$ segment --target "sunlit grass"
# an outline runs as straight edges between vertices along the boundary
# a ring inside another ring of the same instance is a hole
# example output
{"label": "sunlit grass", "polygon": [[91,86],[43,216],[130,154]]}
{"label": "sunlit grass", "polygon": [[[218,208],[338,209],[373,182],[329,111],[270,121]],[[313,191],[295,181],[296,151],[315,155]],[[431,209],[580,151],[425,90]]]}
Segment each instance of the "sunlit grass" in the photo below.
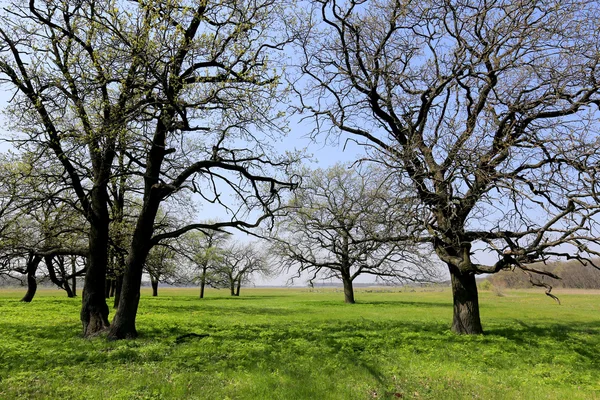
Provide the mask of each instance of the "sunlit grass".
{"label": "sunlit grass", "polygon": [[503,298],[486,291],[481,294],[482,318],[487,335],[475,337],[456,336],[449,332],[452,309],[450,293],[446,291],[358,292],[356,305],[345,305],[341,292],[300,289],[243,289],[240,298],[230,298],[225,291],[209,291],[205,300],[197,299],[197,289],[161,289],[159,298],[153,298],[144,290],[138,318],[139,340],[108,342],[102,338],[83,340],[78,318],[80,299],[67,299],[63,292],[42,290],[31,304],[20,303],[23,290],[0,291],[0,399],[336,399],[411,398],[448,399],[600,399],[600,295],[562,294],[560,306],[539,292],[506,292]]}

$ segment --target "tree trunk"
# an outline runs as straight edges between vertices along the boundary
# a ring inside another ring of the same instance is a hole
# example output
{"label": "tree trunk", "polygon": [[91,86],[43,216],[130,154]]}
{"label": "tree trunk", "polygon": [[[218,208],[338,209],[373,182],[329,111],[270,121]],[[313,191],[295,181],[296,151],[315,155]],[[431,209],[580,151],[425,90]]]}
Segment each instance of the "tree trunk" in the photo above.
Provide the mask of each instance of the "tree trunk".
{"label": "tree trunk", "polygon": [[116,278],[110,280],[110,288],[109,297],[115,297],[117,283],[116,285]]}
{"label": "tree trunk", "polygon": [[140,288],[144,265],[151,247],[150,243],[154,230],[154,223],[161,202],[164,196],[159,180],[163,160],[166,153],[166,138],[169,127],[163,123],[171,120],[175,114],[175,109],[170,106],[161,111],[146,162],[146,171],[144,175],[144,195],[142,208],[139,213],[129,248],[126,264],[123,273],[123,281],[118,309],[108,335],[109,340],[114,340],[138,337],[135,324],[140,295]]}
{"label": "tree trunk", "polygon": [[[45,255],[44,259],[47,266],[48,274],[51,281],[53,283],[60,288],[66,291],[69,298],[73,298],[74,296],[68,283],[68,278],[64,269],[64,265],[62,257],[57,257],[50,255]],[[54,268],[54,264],[56,264],[60,273],[61,278],[59,279]],[[57,262],[53,262],[54,259]]]}
{"label": "tree trunk", "polygon": [[344,292],[344,297],[345,303],[349,304],[353,304],[355,303],[353,287],[353,279],[351,276],[351,270],[349,258],[349,239],[347,233],[342,236],[341,272],[341,276],[343,284]]}
{"label": "tree trunk", "polygon": [[203,299],[204,297],[206,281],[206,269],[203,269],[200,280],[200,299]]}
{"label": "tree trunk", "polygon": [[355,302],[353,287],[353,283],[350,277],[342,275],[342,277],[344,292],[345,303],[352,304],[356,303]]}
{"label": "tree trunk", "polygon": [[68,280],[64,280],[63,283],[63,287],[64,289],[67,293],[68,298],[74,298],[75,296],[69,284]]}
{"label": "tree trunk", "polygon": [[58,256],[57,259],[57,264],[59,268],[59,271],[61,275],[60,284],[61,282],[62,287],[67,293],[68,298],[74,298],[75,296],[72,290],[71,289],[69,282],[69,277],[67,272],[65,268],[65,257],[63,256]]}
{"label": "tree trunk", "polygon": [[119,274],[116,278],[115,287],[115,293],[113,306],[116,310],[118,308],[121,294],[122,285],[123,281],[123,276]]}
{"label": "tree trunk", "polygon": [[76,256],[72,256],[71,260],[72,280],[72,290],[73,296],[77,296],[77,290],[76,263]]}
{"label": "tree trunk", "polygon": [[459,334],[482,334],[483,330],[481,326],[478,299],[478,295],[475,276],[473,273],[463,273],[455,266],[449,264],[449,268],[452,282],[453,298],[454,305],[453,316],[452,331]]}
{"label": "tree trunk", "polygon": [[92,196],[93,201],[101,204],[96,204],[96,209],[100,208],[101,212],[90,221],[89,244],[89,256],[82,295],[82,307],[80,315],[83,327],[83,333],[84,337],[90,337],[104,330],[109,327],[108,316],[109,312],[105,297],[105,291],[109,233],[108,228],[109,217],[106,208],[106,201],[102,204],[102,199],[94,198],[98,196]]}
{"label": "tree trunk", "polygon": [[119,303],[117,311],[109,332],[108,337],[111,340],[128,339],[137,337],[136,322],[136,316],[139,304],[140,293],[140,289],[144,265],[151,247],[149,243],[153,234],[154,222],[160,201],[158,197],[147,199],[140,213],[133,235],[123,274],[123,279]]}
{"label": "tree trunk", "polygon": [[237,281],[236,292],[236,294],[234,295],[238,296],[240,295],[241,283],[241,279]]}
{"label": "tree trunk", "polygon": [[230,281],[230,294],[231,296],[235,296],[235,282],[232,278]]}
{"label": "tree trunk", "polygon": [[157,297],[158,295],[158,284],[159,284],[158,280],[151,278],[152,294],[153,297]]}
{"label": "tree trunk", "polygon": [[27,292],[21,300],[23,302],[31,302],[35,295],[37,288],[37,281],[35,275],[38,267],[43,257],[35,255],[29,258],[26,269],[27,275]]}
{"label": "tree trunk", "polygon": [[111,280],[109,279],[107,279],[105,283],[105,295],[104,293],[105,299],[109,299],[110,298],[110,294]]}

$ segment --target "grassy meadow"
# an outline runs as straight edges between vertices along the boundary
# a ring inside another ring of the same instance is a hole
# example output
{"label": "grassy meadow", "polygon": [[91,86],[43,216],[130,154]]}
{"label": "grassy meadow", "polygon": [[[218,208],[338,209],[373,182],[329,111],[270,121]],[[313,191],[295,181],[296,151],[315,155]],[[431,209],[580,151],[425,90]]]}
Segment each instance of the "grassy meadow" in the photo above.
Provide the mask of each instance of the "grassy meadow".
{"label": "grassy meadow", "polygon": [[449,332],[452,312],[451,294],[448,290],[382,292],[357,290],[355,305],[344,305],[342,293],[331,290],[311,291],[307,289],[243,289],[239,298],[230,298],[225,291],[209,290],[205,299],[199,300],[195,289],[159,289],[159,298],[151,298],[148,290],[143,292],[138,319],[139,340],[109,342],[101,337],[86,341],[80,337],[81,329],[78,318],[80,299],[69,299],[60,291],[40,290],[31,304],[18,302],[24,290],[0,290],[0,399],[416,399],[600,399],[600,293],[559,293],[562,302],[560,306],[538,291],[506,291],[502,297],[484,290],[480,296],[482,320],[486,335],[474,337],[457,336]]}

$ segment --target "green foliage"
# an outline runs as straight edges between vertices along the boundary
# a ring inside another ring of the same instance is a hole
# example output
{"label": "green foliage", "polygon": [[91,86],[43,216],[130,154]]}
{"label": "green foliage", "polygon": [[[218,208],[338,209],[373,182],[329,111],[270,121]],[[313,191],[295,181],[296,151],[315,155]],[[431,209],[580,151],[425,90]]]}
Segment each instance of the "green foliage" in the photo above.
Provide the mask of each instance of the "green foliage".
{"label": "green foliage", "polygon": [[204,300],[196,299],[196,290],[163,289],[163,297],[151,298],[148,292],[143,293],[138,319],[141,337],[133,341],[108,342],[102,337],[89,340],[80,338],[79,300],[66,298],[57,291],[41,290],[32,304],[19,303],[20,291],[0,291],[0,399],[9,399],[290,399],[562,399],[600,399],[600,332],[598,295],[561,294],[561,307],[538,292],[510,291],[502,299],[487,291],[481,295],[483,321],[488,332],[483,336],[460,336],[449,333],[447,325],[452,312],[451,294],[447,291],[411,292],[357,292],[358,305],[339,303],[339,293],[328,291],[247,289],[244,297],[229,297],[226,291],[209,290]]}

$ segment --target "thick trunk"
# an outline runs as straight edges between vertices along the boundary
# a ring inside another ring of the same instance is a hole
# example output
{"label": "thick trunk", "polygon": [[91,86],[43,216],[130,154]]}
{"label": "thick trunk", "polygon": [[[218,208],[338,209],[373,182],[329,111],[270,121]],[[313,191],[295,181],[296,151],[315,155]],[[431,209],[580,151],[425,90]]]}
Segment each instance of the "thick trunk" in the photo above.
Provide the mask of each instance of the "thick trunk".
{"label": "thick trunk", "polygon": [[152,294],[153,297],[157,297],[158,295],[158,280],[154,279],[151,278]]}
{"label": "thick trunk", "polygon": [[482,334],[483,330],[481,326],[478,299],[478,295],[475,276],[473,273],[463,273],[455,266],[449,264],[449,268],[452,282],[453,298],[454,305],[453,316],[452,331],[459,334]]}
{"label": "thick trunk", "polygon": [[234,295],[239,296],[240,294],[241,284],[241,280],[238,280],[236,288],[236,294]]}
{"label": "thick trunk", "polygon": [[38,256],[31,256],[28,261],[26,270],[27,274],[27,292],[21,300],[23,302],[31,302],[35,295],[37,288],[37,281],[35,275],[40,262],[41,262],[42,257]]}
{"label": "thick trunk", "polygon": [[232,278],[230,281],[230,294],[231,296],[235,296],[235,282]]}
{"label": "thick trunk", "polygon": [[351,304],[355,303],[353,287],[353,283],[350,277],[348,276],[342,276],[342,277],[344,292],[345,303]]}
{"label": "thick trunk", "polygon": [[144,175],[144,196],[142,208],[138,216],[137,221],[130,245],[126,263],[123,273],[123,281],[119,305],[108,335],[109,340],[132,338],[138,337],[135,323],[140,295],[140,288],[144,264],[151,248],[150,241],[153,235],[155,219],[161,202],[164,196],[159,180],[162,163],[164,159],[166,138],[170,126],[165,125],[165,121],[169,123],[175,114],[175,108],[168,107],[161,112],[158,119],[156,128],[146,163],[146,171]]}
{"label": "thick trunk", "polygon": [[349,240],[348,235],[344,234],[342,237],[342,244],[341,267],[341,276],[343,284],[344,291],[344,295],[345,303],[349,304],[353,304],[355,303],[353,287],[353,279],[351,275],[351,270],[349,258]]}
{"label": "thick trunk", "polygon": [[[106,202],[104,202],[104,208],[106,212],[96,216],[94,221],[90,222],[89,243],[89,256],[82,295],[82,307],[80,315],[83,327],[83,333],[84,337],[90,337],[104,330],[109,327],[108,316],[109,312],[105,297],[105,285],[107,264],[108,244],[109,235],[108,232],[108,213],[106,210]],[[97,202],[102,203],[102,199],[95,199]],[[101,203],[97,206],[101,207]]]}
{"label": "thick trunk", "polygon": [[110,293],[111,289],[112,281],[111,279],[107,279],[106,281],[105,288],[105,299],[109,299],[110,297]]}
{"label": "thick trunk", "polygon": [[143,269],[147,256],[151,248],[149,244],[152,237],[155,217],[160,203],[158,198],[149,199],[140,212],[128,254],[124,271],[120,297],[118,308],[107,337],[111,340],[127,339],[137,337],[136,322],[136,317],[139,304],[141,279],[142,280]]}

